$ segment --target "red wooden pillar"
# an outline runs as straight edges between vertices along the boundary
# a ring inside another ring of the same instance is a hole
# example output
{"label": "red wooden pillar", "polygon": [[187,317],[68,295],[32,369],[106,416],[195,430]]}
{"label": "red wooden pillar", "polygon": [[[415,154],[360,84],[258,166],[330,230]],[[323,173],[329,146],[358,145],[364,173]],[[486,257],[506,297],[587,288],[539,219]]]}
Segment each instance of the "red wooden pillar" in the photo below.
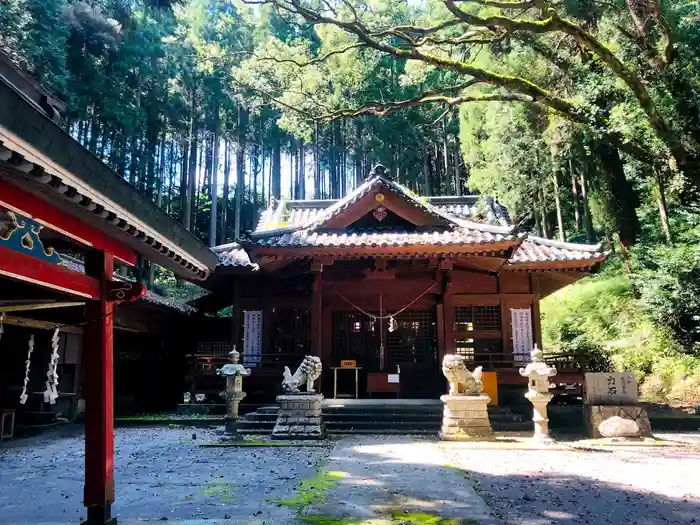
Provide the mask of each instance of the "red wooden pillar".
{"label": "red wooden pillar", "polygon": [[85,274],[100,280],[100,300],[88,301],[86,309],[86,324],[84,330],[85,398],[85,474],[84,503],[87,508],[87,525],[101,525],[114,522],[111,518],[111,505],[114,501],[114,443],[113,420],[113,318],[114,304],[107,299],[108,286],[113,276],[113,255],[103,252],[93,252],[86,256]]}

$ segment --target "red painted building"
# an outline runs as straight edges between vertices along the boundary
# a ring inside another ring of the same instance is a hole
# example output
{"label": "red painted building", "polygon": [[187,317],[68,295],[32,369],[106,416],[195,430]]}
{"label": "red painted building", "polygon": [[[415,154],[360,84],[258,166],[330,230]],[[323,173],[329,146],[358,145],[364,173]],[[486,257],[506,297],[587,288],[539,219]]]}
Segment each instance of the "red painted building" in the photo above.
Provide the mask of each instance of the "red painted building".
{"label": "red painted building", "polygon": [[[274,395],[282,366],[296,367],[305,353],[321,356],[324,365],[323,390],[328,397],[334,393],[330,368],[339,366],[343,360],[351,360],[361,367],[359,394],[395,393],[405,397],[434,398],[445,391],[440,362],[447,352],[463,355],[469,365],[497,373],[497,381],[505,389],[525,383],[516,369],[528,360],[533,343],[541,344],[539,304],[543,297],[597,270],[607,254],[600,247],[558,242],[521,233],[511,224],[506,210],[492,199],[481,197],[418,197],[391,180],[379,166],[360,187],[339,201],[285,201],[273,204],[263,212],[256,230],[238,244],[216,247],[221,262],[205,285],[215,293],[196,302],[197,307],[215,311],[232,304],[232,336],[254,374],[247,382],[249,389],[266,389]],[[560,364],[559,381],[579,381],[583,365],[572,356]],[[393,377],[400,369],[400,383]]]}
{"label": "red painted building", "polygon": [[[113,387],[114,383],[113,354],[114,324],[121,304],[141,297],[146,292],[140,284],[114,280],[115,267],[135,265],[138,255],[171,270],[184,279],[199,281],[206,279],[217,261],[216,256],[174,220],[69,136],[58,124],[62,106],[29,78],[3,58],[0,62],[0,306],[6,325],[45,328],[47,322],[63,325],[64,355],[71,329],[81,329],[83,351],[81,362],[85,403],[86,452],[85,489],[88,523],[102,524],[110,521],[111,505],[114,501]],[[82,262],[79,271],[63,260],[58,252],[71,252]],[[48,344],[48,338],[36,337],[35,346]],[[24,325],[15,318],[25,314]],[[0,349],[6,341],[0,338]],[[44,312],[43,320],[36,312]]]}

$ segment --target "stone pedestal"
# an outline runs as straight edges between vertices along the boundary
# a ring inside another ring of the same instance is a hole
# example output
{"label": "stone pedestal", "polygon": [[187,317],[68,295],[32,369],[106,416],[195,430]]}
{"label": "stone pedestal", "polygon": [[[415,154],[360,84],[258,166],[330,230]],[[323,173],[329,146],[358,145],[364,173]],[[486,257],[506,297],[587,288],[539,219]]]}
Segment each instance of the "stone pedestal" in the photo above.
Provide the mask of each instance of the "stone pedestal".
{"label": "stone pedestal", "polygon": [[642,406],[626,405],[615,406],[597,405],[590,405],[586,407],[586,424],[588,436],[592,438],[598,438],[602,437],[599,430],[600,423],[614,416],[618,416],[624,419],[635,421],[639,428],[641,438],[648,438],[652,437],[652,431],[646,408]]}
{"label": "stone pedestal", "polygon": [[534,434],[531,439],[537,442],[549,443],[553,441],[549,435],[548,419],[547,412],[547,406],[553,397],[553,395],[548,393],[541,393],[534,390],[529,390],[524,396],[533,404],[533,412]]}
{"label": "stone pedestal", "polygon": [[487,406],[490,400],[489,396],[482,394],[477,396],[459,395],[444,395],[440,398],[444,405],[442,427],[439,435],[441,439],[454,441],[465,440],[471,440],[490,437],[494,434],[489,421]]}
{"label": "stone pedestal", "polygon": [[275,426],[272,433],[272,439],[323,439],[326,435],[325,428],[322,417],[322,404],[325,396],[318,394],[300,394],[279,395],[276,399],[280,406]]}

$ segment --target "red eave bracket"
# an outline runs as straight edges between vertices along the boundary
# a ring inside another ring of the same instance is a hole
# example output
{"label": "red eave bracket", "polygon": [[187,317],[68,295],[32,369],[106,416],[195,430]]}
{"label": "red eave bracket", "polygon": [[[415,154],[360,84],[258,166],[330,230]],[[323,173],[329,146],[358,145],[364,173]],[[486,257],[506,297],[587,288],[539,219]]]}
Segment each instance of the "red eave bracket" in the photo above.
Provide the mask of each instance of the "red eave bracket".
{"label": "red eave bracket", "polygon": [[86,246],[110,253],[118,260],[133,267],[136,263],[136,254],[132,249],[86,223],[59,209],[39,198],[0,178],[0,204],[10,209],[35,220],[45,226],[69,237]]}
{"label": "red eave bracket", "polygon": [[100,299],[100,284],[98,280],[80,273],[72,271],[45,261],[33,256],[24,254],[0,245],[0,275],[21,281],[42,286],[80,297],[96,300]]}

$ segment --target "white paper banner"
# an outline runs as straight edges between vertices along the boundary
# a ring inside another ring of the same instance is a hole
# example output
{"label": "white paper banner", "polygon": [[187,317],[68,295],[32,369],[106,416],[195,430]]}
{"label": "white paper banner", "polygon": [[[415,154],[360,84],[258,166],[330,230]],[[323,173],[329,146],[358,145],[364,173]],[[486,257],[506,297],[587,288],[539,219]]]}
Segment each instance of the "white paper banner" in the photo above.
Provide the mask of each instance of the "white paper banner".
{"label": "white paper banner", "polygon": [[262,311],[259,310],[255,311],[244,311],[244,327],[243,350],[243,364],[247,367],[256,367],[260,364],[262,351]]}
{"label": "white paper banner", "polygon": [[530,362],[533,345],[532,320],[531,308],[523,309],[511,309],[513,351],[514,355],[515,361],[519,363],[525,363]]}

